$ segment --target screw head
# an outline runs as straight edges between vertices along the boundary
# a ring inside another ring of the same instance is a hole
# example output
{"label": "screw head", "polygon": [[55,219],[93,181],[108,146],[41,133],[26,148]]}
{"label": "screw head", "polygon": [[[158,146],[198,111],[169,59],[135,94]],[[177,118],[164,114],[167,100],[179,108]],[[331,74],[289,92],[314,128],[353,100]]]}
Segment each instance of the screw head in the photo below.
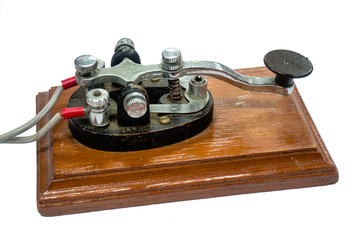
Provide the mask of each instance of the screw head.
{"label": "screw head", "polygon": [[92,107],[99,108],[107,107],[109,100],[109,93],[104,89],[98,88],[97,88],[90,90],[86,95],[86,100],[88,105]]}
{"label": "screw head", "polygon": [[145,115],[147,111],[147,102],[146,98],[142,93],[138,92],[131,92],[133,93],[129,93],[123,100],[124,108],[128,115],[133,118],[139,118]]}
{"label": "screw head", "polygon": [[191,80],[190,80],[193,84],[204,85],[204,82],[205,84],[207,80],[203,77],[199,75],[196,76],[191,78]]}
{"label": "screw head", "polygon": [[119,48],[126,45],[127,46],[129,46],[133,48],[134,50],[135,46],[134,48],[134,43],[131,39],[127,38],[121,38],[117,43],[115,47],[115,52],[117,52]]}
{"label": "screw head", "polygon": [[168,48],[162,51],[162,65],[164,69],[170,71],[174,71],[179,70],[182,66],[182,58],[180,50],[175,48]]}
{"label": "screw head", "polygon": [[170,118],[167,116],[162,116],[159,120],[159,122],[163,125],[168,125],[170,122]]}
{"label": "screw head", "polygon": [[78,72],[82,75],[86,75],[91,73],[96,70],[97,66],[97,58],[91,55],[84,55],[77,57],[74,62],[75,67]]}

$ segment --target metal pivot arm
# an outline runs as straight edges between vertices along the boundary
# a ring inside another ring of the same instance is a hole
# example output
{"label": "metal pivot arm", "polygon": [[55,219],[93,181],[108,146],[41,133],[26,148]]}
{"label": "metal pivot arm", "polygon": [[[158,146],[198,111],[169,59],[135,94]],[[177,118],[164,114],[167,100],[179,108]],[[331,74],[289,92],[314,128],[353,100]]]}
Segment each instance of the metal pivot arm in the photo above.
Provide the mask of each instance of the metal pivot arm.
{"label": "metal pivot arm", "polygon": [[170,77],[175,78],[179,78],[183,76],[192,75],[204,75],[214,77],[221,80],[240,88],[249,91],[263,92],[267,92],[276,93],[282,95],[287,95],[291,94],[293,89],[293,85],[286,87],[282,87],[278,85],[275,81],[275,77],[262,77],[246,76],[237,72],[230,68],[222,64],[216,62],[208,61],[185,61],[182,69],[174,73],[169,73]]}
{"label": "metal pivot arm", "polygon": [[[145,65],[137,64],[128,59],[124,59],[121,63],[113,67],[107,68],[87,68],[86,75],[77,68],[76,77],[77,83],[82,86],[89,87],[96,84],[108,82],[114,82],[126,86],[131,83],[138,84],[143,81],[158,78],[178,79],[184,76],[195,75],[202,75],[211,76],[248,91],[269,92],[283,95],[287,95],[291,94],[294,86],[293,81],[286,86],[276,81],[277,77],[260,77],[246,76],[239,73],[220,63],[209,61],[184,61],[180,58],[171,63],[162,62],[161,64]],[[96,58],[88,55],[84,55],[77,58],[76,61],[88,62],[95,61]],[[283,61],[287,64],[292,63],[292,59],[291,61]]]}
{"label": "metal pivot arm", "polygon": [[231,69],[220,63],[208,61],[184,61],[182,68],[176,71],[167,71],[162,68],[162,64],[146,65],[137,64],[127,59],[124,60],[124,61],[114,67],[106,68],[98,68],[92,72],[92,74],[84,76],[77,72],[76,75],[77,83],[82,86],[89,87],[96,84],[108,82],[114,82],[126,86],[131,83],[138,84],[143,81],[159,78],[178,78],[191,75],[204,75],[214,77],[221,80],[248,91],[269,92],[285,95],[291,94],[293,89],[293,85],[285,88],[276,84],[275,77],[255,77],[243,75]]}

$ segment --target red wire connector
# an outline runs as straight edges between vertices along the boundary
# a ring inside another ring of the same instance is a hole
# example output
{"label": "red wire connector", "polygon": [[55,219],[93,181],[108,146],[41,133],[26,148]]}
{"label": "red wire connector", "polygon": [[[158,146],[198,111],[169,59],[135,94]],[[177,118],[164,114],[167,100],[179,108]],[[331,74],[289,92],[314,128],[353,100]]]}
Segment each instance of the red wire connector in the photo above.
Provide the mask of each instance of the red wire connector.
{"label": "red wire connector", "polygon": [[73,108],[66,108],[62,109],[62,115],[63,119],[68,119],[76,117],[84,116],[85,112],[84,108],[82,107],[75,107]]}
{"label": "red wire connector", "polygon": [[69,78],[62,81],[61,82],[64,89],[64,90],[72,87],[77,85],[76,79],[75,76],[70,78]]}

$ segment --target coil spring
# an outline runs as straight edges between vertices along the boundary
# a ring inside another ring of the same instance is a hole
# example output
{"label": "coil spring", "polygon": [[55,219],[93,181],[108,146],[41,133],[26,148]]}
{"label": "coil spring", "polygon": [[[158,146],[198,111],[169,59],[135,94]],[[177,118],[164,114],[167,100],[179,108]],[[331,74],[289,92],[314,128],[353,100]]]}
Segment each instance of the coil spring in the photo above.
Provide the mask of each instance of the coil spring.
{"label": "coil spring", "polygon": [[180,79],[169,79],[168,82],[170,97],[173,102],[180,101],[182,99],[181,90],[181,86],[179,80]]}

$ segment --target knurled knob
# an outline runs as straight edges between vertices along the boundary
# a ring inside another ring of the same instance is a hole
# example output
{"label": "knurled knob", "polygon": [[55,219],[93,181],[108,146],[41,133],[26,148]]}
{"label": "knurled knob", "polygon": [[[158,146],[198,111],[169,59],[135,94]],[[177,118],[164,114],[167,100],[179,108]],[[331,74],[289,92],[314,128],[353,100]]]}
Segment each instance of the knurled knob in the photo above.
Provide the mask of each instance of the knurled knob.
{"label": "knurled knob", "polygon": [[124,103],[123,101],[125,111],[126,111],[129,116],[133,118],[139,118],[143,116],[144,116],[147,111],[147,102],[146,98],[142,93],[138,92],[131,92],[133,93],[129,93],[124,99]]}
{"label": "knurled knob", "polygon": [[109,99],[109,94],[105,89],[97,88],[89,91],[86,95],[86,100],[88,105],[95,108],[102,108],[108,105]]}
{"label": "knurled knob", "polygon": [[183,63],[182,60],[182,58],[180,50],[175,48],[168,48],[162,51],[162,65],[165,70],[171,71],[175,71],[181,68]]}
{"label": "knurled knob", "polygon": [[84,55],[77,57],[74,62],[75,67],[77,71],[80,75],[86,75],[91,73],[96,70],[97,66],[97,58],[91,55]]}
{"label": "knurled knob", "polygon": [[115,52],[118,51],[119,48],[123,46],[128,46],[134,49],[135,47],[134,48],[134,43],[131,39],[127,38],[121,38],[117,43],[115,48]]}

